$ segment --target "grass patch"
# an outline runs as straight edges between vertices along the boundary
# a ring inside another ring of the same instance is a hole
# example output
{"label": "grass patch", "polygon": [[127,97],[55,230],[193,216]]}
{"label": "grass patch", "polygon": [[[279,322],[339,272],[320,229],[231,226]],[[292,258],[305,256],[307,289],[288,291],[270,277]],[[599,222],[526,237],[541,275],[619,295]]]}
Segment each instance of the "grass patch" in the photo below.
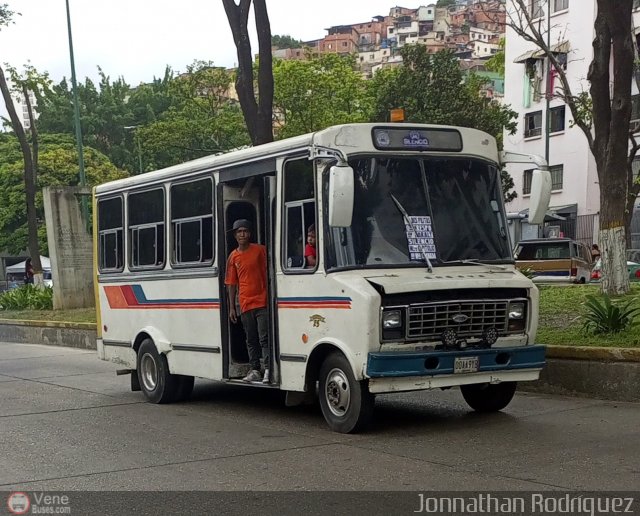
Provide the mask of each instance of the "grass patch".
{"label": "grass patch", "polygon": [[96,323],[96,315],[94,307],[87,309],[57,310],[0,310],[0,319],[23,320],[48,321],[89,323]]}
{"label": "grass patch", "polygon": [[[640,346],[640,325],[634,326],[627,330],[616,334],[602,335],[591,335],[583,331],[584,317],[584,305],[588,295],[599,295],[599,285],[571,285],[569,286],[539,286],[540,294],[540,314],[537,341],[542,344],[559,345],[616,347],[632,348]],[[624,299],[634,299],[640,307],[640,284],[632,283],[630,292],[626,295]]]}

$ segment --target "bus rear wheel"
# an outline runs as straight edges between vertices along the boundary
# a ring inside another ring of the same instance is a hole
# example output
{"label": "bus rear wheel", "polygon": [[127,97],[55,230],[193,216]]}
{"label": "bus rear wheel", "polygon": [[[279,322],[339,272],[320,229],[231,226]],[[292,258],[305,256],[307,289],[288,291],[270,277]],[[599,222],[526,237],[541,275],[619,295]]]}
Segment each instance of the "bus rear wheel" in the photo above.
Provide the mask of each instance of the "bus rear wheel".
{"label": "bus rear wheel", "polygon": [[180,378],[176,375],[170,374],[166,357],[158,352],[152,340],[148,338],[144,339],[138,351],[137,360],[137,371],[141,389],[147,399],[153,403],[169,403],[175,401],[180,391]]}
{"label": "bus rear wheel", "polygon": [[494,412],[499,411],[506,407],[514,397],[517,385],[517,382],[503,382],[496,384],[478,384],[462,385],[460,388],[464,399],[471,408],[478,412]]}
{"label": "bus rear wheel", "polygon": [[322,412],[330,428],[334,431],[342,433],[352,433],[364,429],[372,418],[375,400],[374,395],[369,392],[366,383],[357,381],[352,371],[351,366],[347,359],[340,353],[332,353],[324,361],[320,369],[319,382],[319,399]]}

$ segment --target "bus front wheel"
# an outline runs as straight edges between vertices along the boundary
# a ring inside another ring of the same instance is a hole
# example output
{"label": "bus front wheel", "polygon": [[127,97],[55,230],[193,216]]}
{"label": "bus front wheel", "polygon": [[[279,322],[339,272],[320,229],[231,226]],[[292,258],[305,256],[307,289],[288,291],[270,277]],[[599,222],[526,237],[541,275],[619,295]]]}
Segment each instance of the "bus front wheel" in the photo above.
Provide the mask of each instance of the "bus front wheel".
{"label": "bus front wheel", "polygon": [[349,362],[341,353],[332,353],[324,361],[320,369],[319,382],[319,399],[322,412],[330,428],[334,431],[342,433],[349,433],[356,432],[364,428],[369,422],[373,414],[374,404],[374,395],[369,392],[365,382],[360,382],[356,380]]}
{"label": "bus front wheel", "polygon": [[147,399],[153,403],[169,403],[175,400],[179,393],[180,379],[175,375],[170,374],[166,357],[158,352],[152,340],[147,337],[142,343],[138,351],[137,366],[137,371],[141,389]]}
{"label": "bus front wheel", "polygon": [[463,396],[468,405],[477,412],[494,412],[499,411],[506,407],[514,397],[517,385],[517,382],[503,382],[496,384],[478,384],[462,385],[460,388]]}

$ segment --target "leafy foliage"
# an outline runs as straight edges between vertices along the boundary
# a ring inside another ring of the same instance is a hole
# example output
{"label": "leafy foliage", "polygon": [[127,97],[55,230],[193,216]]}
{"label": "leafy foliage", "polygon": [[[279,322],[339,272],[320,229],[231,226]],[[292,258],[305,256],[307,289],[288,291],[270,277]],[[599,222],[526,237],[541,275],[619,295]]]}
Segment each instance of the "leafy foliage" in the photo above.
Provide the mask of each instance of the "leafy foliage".
{"label": "leafy foliage", "polygon": [[355,57],[328,54],[304,61],[292,60],[278,60],[274,62],[274,112],[278,122],[277,137],[284,138],[315,131],[337,124],[368,121],[371,111],[371,99],[365,80],[360,73],[355,70]]}
{"label": "leafy foliage", "polygon": [[37,287],[31,284],[29,284],[4,292],[0,294],[0,310],[53,310],[53,289],[50,287]]}
{"label": "leafy foliage", "polygon": [[593,334],[602,334],[617,333],[627,329],[635,323],[635,318],[640,312],[640,307],[636,307],[634,299],[624,302],[613,303],[607,293],[599,296],[592,295],[588,296],[585,305],[586,312],[584,316],[585,321],[583,325],[583,330]]}
{"label": "leafy foliage", "polygon": [[[16,254],[23,252],[27,247],[26,209],[22,158],[16,138],[10,135],[0,135],[0,248]],[[38,235],[41,242],[46,243],[46,231],[42,195],[42,188],[46,186],[78,185],[77,149],[71,135],[41,135],[41,147],[39,159],[39,174],[37,179],[36,210],[38,221]],[[91,186],[119,178],[126,177],[126,173],[116,168],[105,155],[89,147],[85,147],[84,152],[87,185]],[[47,254],[47,246],[41,243],[41,253]]]}
{"label": "leafy foliage", "polygon": [[[236,102],[228,98],[233,78],[231,73],[208,62],[195,61],[184,74],[177,76],[167,67],[162,78],[156,78],[150,83],[131,88],[122,77],[114,81],[101,72],[98,86],[88,79],[77,87],[81,106],[81,123],[84,143],[106,155],[118,167],[138,174],[140,158],[145,172],[246,144],[249,140],[240,110]],[[69,84],[64,80],[44,94],[38,105],[40,113],[38,124],[40,132],[74,134],[72,93]]]}
{"label": "leafy foliage", "polygon": [[506,40],[504,37],[499,40],[499,47],[498,52],[486,61],[485,64],[487,70],[492,71],[499,73],[503,78],[505,74],[505,52]]}
{"label": "leafy foliage", "polygon": [[272,35],[271,40],[272,47],[279,49],[283,49],[302,48],[304,43],[301,40],[297,40],[288,35]]}
{"label": "leafy foliage", "polygon": [[[375,74],[369,85],[374,104],[372,121],[387,120],[391,109],[396,108],[403,108],[407,122],[453,125],[476,128],[493,135],[501,147],[504,128],[512,135],[517,129],[517,114],[507,106],[502,105],[480,94],[488,81],[473,74],[464,77],[456,58],[451,51],[441,51],[430,55],[425,45],[408,45],[401,48],[403,65],[396,68],[386,68]],[[507,202],[515,197],[515,192],[508,193],[513,187],[513,182],[506,172],[502,173],[504,195]]]}
{"label": "leafy foliage", "polygon": [[172,80],[168,86],[169,107],[155,122],[139,127],[136,136],[142,141],[143,159],[147,171],[168,166],[214,153],[224,152],[250,143],[243,116],[238,103],[230,98],[230,91],[233,86],[233,75],[223,68],[215,67],[210,62],[196,61],[188,68],[186,73]]}

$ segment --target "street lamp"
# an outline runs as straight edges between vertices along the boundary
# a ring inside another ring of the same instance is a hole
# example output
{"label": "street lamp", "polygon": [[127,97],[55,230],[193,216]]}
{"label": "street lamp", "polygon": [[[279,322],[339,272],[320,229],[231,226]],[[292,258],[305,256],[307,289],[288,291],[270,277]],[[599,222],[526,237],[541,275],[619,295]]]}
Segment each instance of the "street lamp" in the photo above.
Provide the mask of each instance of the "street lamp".
{"label": "street lamp", "polygon": [[141,144],[141,140],[138,134],[137,133],[138,125],[133,125],[135,126],[125,126],[124,129],[127,130],[131,130],[135,131],[134,136],[134,137],[137,141],[138,152],[139,164],[139,173],[141,174],[143,173],[142,150]]}
{"label": "street lamp", "polygon": [[[80,109],[77,88],[74,57],[69,4],[69,0],[65,0],[66,4],[66,10],[68,30],[68,35],[71,71],[72,86],[74,102],[74,109],[75,129],[78,152],[79,178],[81,188],[86,186],[86,179],[84,165],[82,135],[80,120]],[[82,213],[85,223],[88,223],[88,205],[86,195],[81,196]]]}

